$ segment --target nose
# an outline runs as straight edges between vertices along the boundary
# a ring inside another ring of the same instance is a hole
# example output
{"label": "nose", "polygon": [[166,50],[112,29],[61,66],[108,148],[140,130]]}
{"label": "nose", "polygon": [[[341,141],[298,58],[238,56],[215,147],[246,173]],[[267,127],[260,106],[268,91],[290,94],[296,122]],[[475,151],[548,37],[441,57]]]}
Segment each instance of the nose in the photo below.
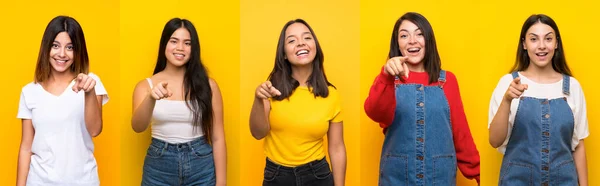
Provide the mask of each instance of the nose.
{"label": "nose", "polygon": [[545,50],[547,47],[547,43],[545,42],[540,42],[539,46],[538,44],[538,49],[543,50]]}
{"label": "nose", "polygon": [[415,37],[416,36],[409,36],[409,38],[408,43],[411,44],[416,44],[416,40],[417,41]]}
{"label": "nose", "polygon": [[59,50],[58,55],[60,58],[64,58],[66,55],[66,51],[64,47],[61,47]]}
{"label": "nose", "polygon": [[179,51],[183,51],[183,48],[184,42],[178,42],[175,49]]}
{"label": "nose", "polygon": [[306,43],[307,42],[302,39],[299,39],[297,43],[297,46],[304,46]]}

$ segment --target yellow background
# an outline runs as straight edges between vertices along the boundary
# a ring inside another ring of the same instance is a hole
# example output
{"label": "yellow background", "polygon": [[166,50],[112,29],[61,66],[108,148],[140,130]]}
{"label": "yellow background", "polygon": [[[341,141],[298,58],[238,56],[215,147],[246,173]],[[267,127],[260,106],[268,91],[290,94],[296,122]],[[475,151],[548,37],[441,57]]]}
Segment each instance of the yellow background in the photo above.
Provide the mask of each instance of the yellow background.
{"label": "yellow background", "polygon": [[121,116],[119,109],[120,95],[119,78],[119,16],[117,0],[107,1],[83,1],[75,3],[71,1],[2,1],[0,8],[2,44],[0,47],[4,72],[0,73],[0,77],[4,82],[0,95],[3,99],[0,109],[0,120],[3,126],[0,132],[0,142],[3,149],[0,155],[0,185],[15,185],[18,154],[21,136],[21,120],[16,118],[21,88],[33,80],[34,73],[41,41],[45,28],[51,19],[59,15],[67,15],[75,18],[83,28],[90,61],[90,70],[99,76],[108,92],[110,100],[103,108],[103,131],[98,137],[94,138],[95,152],[100,179],[102,185],[118,185],[120,178],[120,147],[119,120]]}
{"label": "yellow background", "polygon": [[230,0],[226,1],[151,1],[142,3],[131,1],[121,1],[120,43],[122,51],[120,56],[121,90],[120,94],[123,98],[120,107],[122,115],[120,119],[121,135],[122,185],[139,185],[141,180],[143,161],[151,138],[149,129],[140,134],[134,132],[130,126],[133,89],[137,82],[151,76],[153,72],[157,57],[160,38],[164,26],[170,18],[179,17],[189,19],[195,26],[200,39],[201,59],[209,71],[209,76],[215,79],[220,88],[223,99],[224,109],[224,121],[228,159],[228,185],[239,185],[239,129],[238,124],[240,120],[239,113],[239,82],[240,78],[239,57],[239,2]]}
{"label": "yellow background", "polygon": [[[361,88],[360,97],[363,102],[366,98],[371,84],[385,62],[389,48],[389,44],[394,23],[400,16],[409,11],[419,12],[427,18],[433,27],[442,61],[442,68],[453,72],[458,78],[462,99],[471,131],[481,157],[481,185],[497,185],[502,155],[489,145],[487,125],[489,101],[492,92],[501,76],[507,73],[514,62],[521,26],[528,16],[535,13],[544,13],[549,15],[557,22],[563,38],[568,62],[576,77],[582,85],[587,99],[589,122],[591,135],[586,141],[589,175],[596,175],[600,173],[592,167],[600,162],[592,156],[597,156],[600,143],[594,141],[600,129],[594,126],[598,121],[599,110],[593,106],[600,104],[598,98],[593,96],[600,93],[598,88],[594,87],[596,70],[599,66],[595,61],[596,45],[600,40],[592,34],[598,28],[593,26],[600,17],[596,14],[598,5],[578,3],[566,3],[558,1],[531,2],[527,4],[522,1],[512,1],[502,4],[485,3],[477,1],[424,1],[415,2],[381,1],[375,2],[363,0],[360,7],[361,17],[360,29],[361,65]],[[378,125],[361,112],[361,163],[362,185],[373,185],[377,183],[380,152],[384,137]],[[458,172],[457,185],[476,185],[475,181],[469,181]],[[590,186],[600,183],[599,177],[590,177]]]}
{"label": "yellow background", "polygon": [[261,83],[266,80],[274,65],[277,42],[282,28],[287,21],[298,18],[305,19],[313,29],[324,53],[325,58],[324,63],[326,74],[329,81],[337,87],[342,100],[342,111],[344,115],[344,136],[348,158],[346,181],[347,185],[351,186],[360,185],[359,120],[359,115],[362,111],[362,102],[359,98],[359,24],[359,2],[338,0],[334,1],[321,1],[317,0],[299,1],[287,1],[241,0],[241,57],[240,118],[241,160],[241,180],[245,180],[242,185],[262,185],[265,158],[262,141],[255,140],[250,133],[248,121],[256,87]]}
{"label": "yellow background", "polygon": [[[0,154],[0,185],[14,185],[18,151],[22,127],[16,116],[21,87],[32,81],[42,34],[48,22],[57,15],[72,15],[83,27],[90,57],[91,71],[99,75],[110,95],[110,102],[104,106],[104,128],[102,134],[94,139],[100,177],[102,185],[140,185],[143,160],[150,138],[149,130],[141,134],[134,133],[130,124],[132,91],[137,82],[151,75],[155,64],[159,40],[164,25],[172,16],[190,19],[196,26],[201,41],[202,59],[210,74],[220,86],[225,105],[225,128],[228,151],[228,185],[260,185],[265,161],[261,141],[254,140],[249,133],[248,120],[255,87],[265,80],[272,68],[278,36],[286,21],[302,17],[314,28],[326,56],[325,65],[328,79],[339,88],[345,114],[344,131],[348,157],[347,185],[373,185],[377,183],[379,160],[383,138],[380,128],[364,114],[363,105],[371,84],[385,62],[394,21],[406,11],[416,11],[421,13],[432,23],[442,61],[442,68],[453,72],[458,78],[464,105],[472,133],[481,156],[481,173],[482,185],[497,185],[502,155],[488,144],[487,116],[490,96],[500,77],[508,72],[514,61],[518,36],[524,20],[533,13],[544,13],[551,16],[558,24],[562,35],[568,62],[576,77],[582,85],[586,96],[590,134],[586,141],[590,185],[600,184],[600,172],[592,167],[599,165],[600,143],[596,136],[600,129],[595,124],[599,122],[600,109],[593,107],[600,104],[600,90],[595,82],[598,66],[595,55],[600,38],[595,36],[599,5],[579,2],[546,1],[539,3],[512,0],[501,3],[473,1],[454,1],[400,2],[391,0],[379,1],[305,1],[301,2],[233,0],[223,1],[153,1],[147,2],[110,0],[77,2],[57,1],[38,1],[34,2],[2,1],[0,11],[3,26],[0,32],[3,37],[0,51],[5,71],[0,76],[4,82],[0,95],[3,99],[0,109],[0,121],[4,126],[0,133],[0,142],[5,153]],[[474,181],[466,180],[458,173],[458,185],[475,185]]]}

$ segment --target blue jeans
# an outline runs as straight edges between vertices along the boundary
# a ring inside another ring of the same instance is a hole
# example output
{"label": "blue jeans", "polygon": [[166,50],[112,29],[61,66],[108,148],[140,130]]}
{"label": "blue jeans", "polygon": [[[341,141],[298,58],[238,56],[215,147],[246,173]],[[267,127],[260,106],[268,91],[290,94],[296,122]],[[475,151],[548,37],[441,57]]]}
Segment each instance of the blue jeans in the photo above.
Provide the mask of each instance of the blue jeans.
{"label": "blue jeans", "polygon": [[334,184],[333,176],[328,163],[325,158],[320,160],[316,160],[306,164],[296,167],[288,167],[277,164],[267,159],[264,174],[263,186],[333,186]]}
{"label": "blue jeans", "polygon": [[142,186],[153,186],[198,185],[216,185],[216,179],[213,156],[212,147],[206,143],[204,137],[201,137],[187,143],[173,144],[169,143],[153,138],[144,161],[142,181]]}

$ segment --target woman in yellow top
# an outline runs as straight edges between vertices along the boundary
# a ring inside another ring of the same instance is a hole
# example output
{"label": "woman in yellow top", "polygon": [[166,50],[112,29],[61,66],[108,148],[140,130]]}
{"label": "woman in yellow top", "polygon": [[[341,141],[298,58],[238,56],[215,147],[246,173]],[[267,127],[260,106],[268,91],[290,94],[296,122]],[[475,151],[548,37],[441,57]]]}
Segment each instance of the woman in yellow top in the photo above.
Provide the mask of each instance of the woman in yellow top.
{"label": "woman in yellow top", "polygon": [[[250,117],[250,130],[255,139],[264,139],[264,150],[267,157],[264,175],[263,185],[268,186],[284,185],[289,186],[299,186],[344,185],[346,164],[346,152],[343,140],[343,130],[340,99],[336,89],[327,79],[323,67],[324,56],[317,39],[311,27],[303,19],[296,19],[286,23],[281,32],[278,43],[274,67],[267,80],[257,87]],[[328,147],[333,174],[325,157],[324,138],[326,134],[328,138]]]}

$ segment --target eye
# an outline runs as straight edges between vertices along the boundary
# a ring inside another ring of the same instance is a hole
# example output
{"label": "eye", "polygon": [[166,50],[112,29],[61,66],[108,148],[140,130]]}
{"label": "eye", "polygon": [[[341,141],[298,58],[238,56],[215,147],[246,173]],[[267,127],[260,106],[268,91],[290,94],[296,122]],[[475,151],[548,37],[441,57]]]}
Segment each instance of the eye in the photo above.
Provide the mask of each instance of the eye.
{"label": "eye", "polygon": [[306,39],[304,40],[311,40],[313,38],[309,36],[308,36],[304,38]]}
{"label": "eye", "polygon": [[174,40],[170,40],[169,42],[173,44],[176,44],[178,42]]}
{"label": "eye", "polygon": [[548,41],[552,41],[554,39],[550,37],[545,39]]}
{"label": "eye", "polygon": [[534,42],[535,40],[536,42],[537,38],[532,38],[534,37],[530,38],[530,41]]}
{"label": "eye", "polygon": [[191,42],[186,42],[185,45],[190,46],[191,46]]}
{"label": "eye", "polygon": [[423,33],[418,33],[417,36],[423,36]]}
{"label": "eye", "polygon": [[402,34],[404,35],[400,35],[400,38],[406,38],[408,36],[406,35]]}
{"label": "eye", "polygon": [[296,41],[292,39],[293,40],[288,40],[288,43],[292,43]]}
{"label": "eye", "polygon": [[68,51],[69,50],[73,50],[73,46],[71,45],[70,45],[66,47]]}
{"label": "eye", "polygon": [[52,48],[58,48],[60,46],[57,44],[52,44]]}

